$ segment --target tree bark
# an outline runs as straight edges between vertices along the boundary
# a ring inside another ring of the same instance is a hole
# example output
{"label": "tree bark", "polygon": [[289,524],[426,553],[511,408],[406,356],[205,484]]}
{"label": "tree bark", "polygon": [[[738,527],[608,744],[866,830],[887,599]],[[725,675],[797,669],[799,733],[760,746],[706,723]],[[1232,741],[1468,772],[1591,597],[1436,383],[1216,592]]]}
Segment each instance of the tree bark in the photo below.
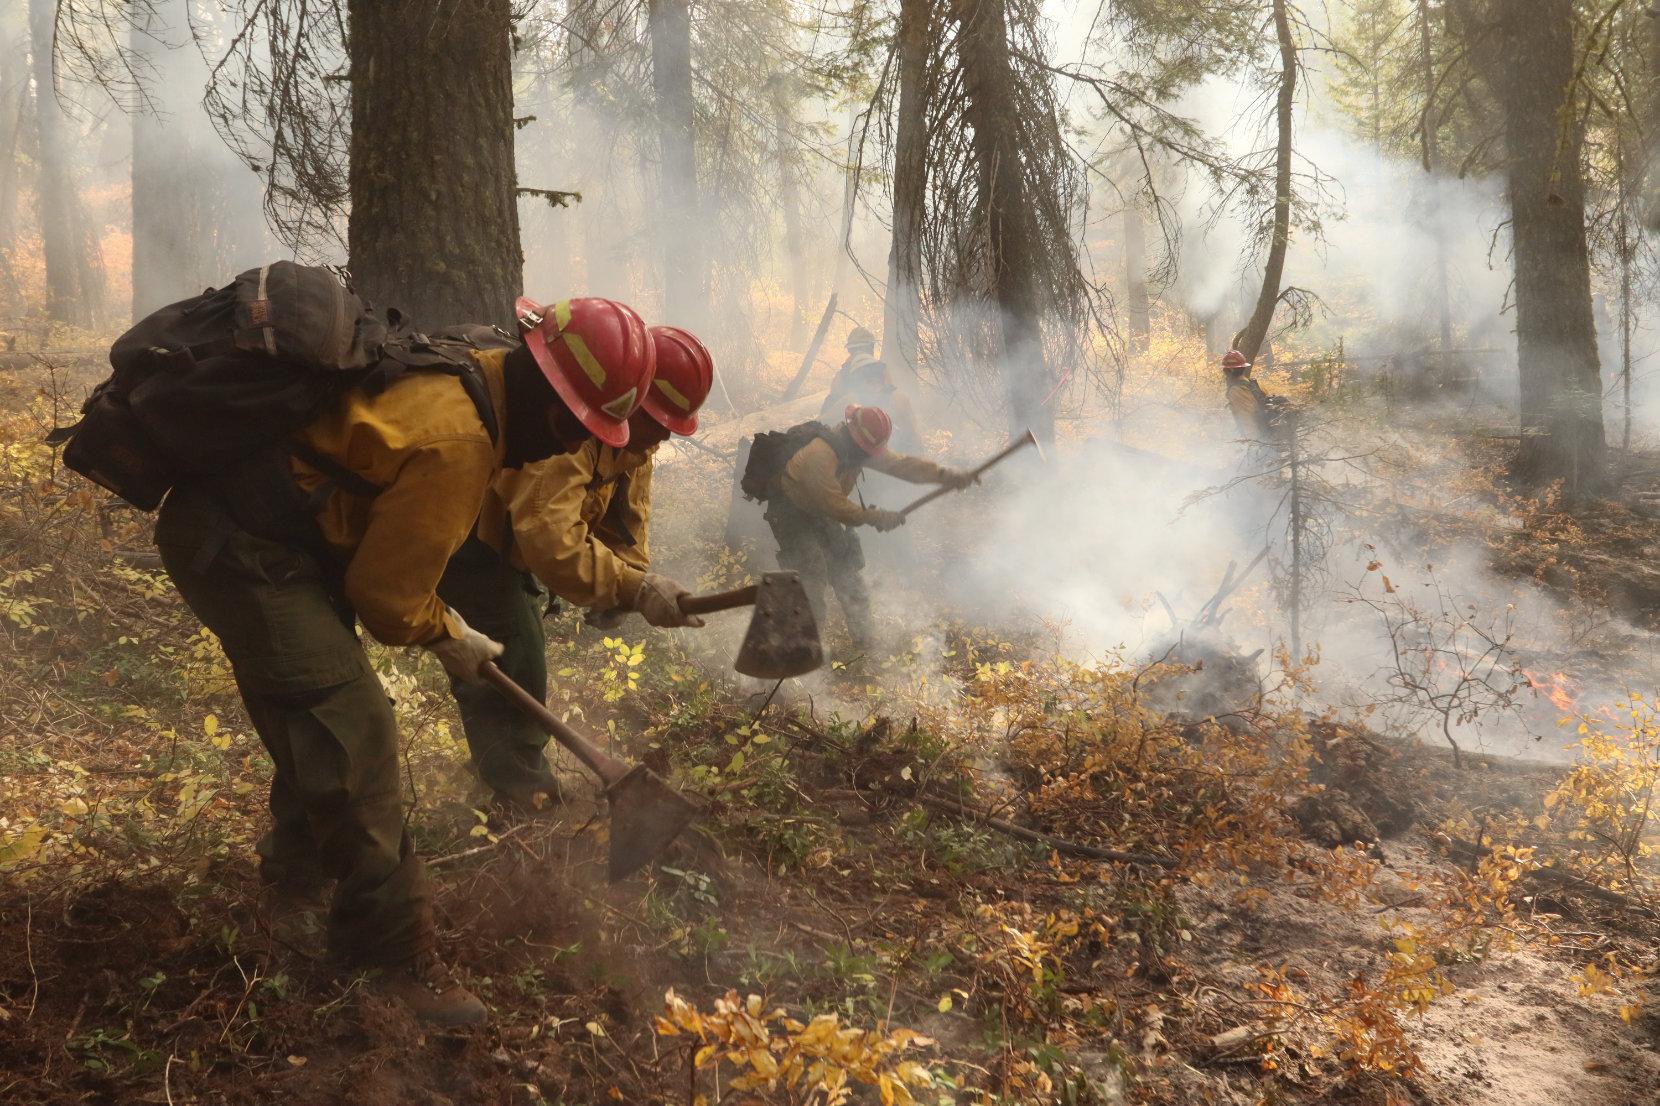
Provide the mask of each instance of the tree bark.
{"label": "tree bark", "polygon": [[954,15],[961,28],[959,38],[966,118],[972,132],[972,148],[977,164],[993,296],[1003,340],[1004,371],[1010,435],[1032,430],[1042,440],[1053,441],[1053,410],[1046,404],[1053,386],[1042,345],[1041,320],[1044,306],[1040,278],[1039,230],[1028,194],[1015,120],[1018,116],[1009,43],[1006,0],[957,0]]}
{"label": "tree bark", "polygon": [[397,306],[425,329],[466,322],[509,324],[522,273],[514,158],[510,0],[348,0],[352,100],[348,247],[355,286],[377,306]]}
{"label": "tree bark", "polygon": [[53,0],[29,0],[29,16],[32,66],[36,97],[37,155],[37,192],[47,284],[47,316],[51,321],[86,327],[91,324],[91,312],[80,287],[82,245],[74,212],[75,190],[65,138],[66,120],[56,97],[53,75],[53,52],[56,6]]}
{"label": "tree bark", "polygon": [[1585,187],[1582,169],[1582,135],[1568,101],[1575,61],[1573,0],[1536,0],[1524,6],[1495,1],[1487,8],[1496,22],[1484,63],[1504,115],[1507,190],[1511,211],[1522,440],[1514,467],[1514,474],[1538,487],[1562,479],[1570,496],[1603,491],[1607,485],[1603,413],[1585,222]]}
{"label": "tree bark", "polygon": [[900,0],[896,45],[899,80],[893,187],[892,229],[884,310],[882,355],[889,365],[912,379],[917,374],[921,299],[922,257],[921,252],[927,185],[927,127],[928,104],[927,64],[936,0]]}
{"label": "tree bark", "polygon": [[690,0],[649,0],[649,23],[659,148],[659,182],[661,201],[661,243],[663,251],[663,294],[665,322],[699,329],[708,318],[708,264],[707,241],[700,209],[694,131]]}
{"label": "tree bark", "polygon": [[1125,195],[1123,216],[1125,267],[1126,310],[1132,352],[1143,353],[1148,349],[1150,337],[1150,300],[1146,278],[1146,256],[1145,225],[1138,192]]}
{"label": "tree bark", "polygon": [[1286,0],[1273,0],[1272,11],[1281,64],[1280,81],[1276,101],[1277,138],[1275,168],[1275,192],[1270,241],[1261,288],[1251,317],[1235,338],[1234,345],[1249,360],[1255,360],[1266,340],[1279,299],[1290,233],[1291,185],[1293,147],[1293,110],[1298,66],[1295,40],[1292,35]]}

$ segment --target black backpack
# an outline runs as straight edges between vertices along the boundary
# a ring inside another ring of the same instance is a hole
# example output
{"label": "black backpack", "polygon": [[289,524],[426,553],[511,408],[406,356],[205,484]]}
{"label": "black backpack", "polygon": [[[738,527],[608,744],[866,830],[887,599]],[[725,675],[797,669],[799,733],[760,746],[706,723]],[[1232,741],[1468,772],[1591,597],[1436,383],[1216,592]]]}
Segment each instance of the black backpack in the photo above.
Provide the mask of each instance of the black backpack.
{"label": "black backpack", "polygon": [[799,451],[816,438],[821,438],[836,446],[834,431],[818,421],[808,421],[784,430],[764,432],[756,435],[751,444],[747,462],[740,480],[740,489],[746,498],[756,501],[766,501],[774,494],[789,462]]}
{"label": "black backpack", "polygon": [[288,469],[289,456],[297,455],[347,491],[367,495],[379,490],[291,438],[350,388],[381,391],[412,371],[440,371],[457,376],[494,440],[499,429],[483,376],[467,350],[480,347],[463,332],[433,339],[412,330],[395,310],[379,316],[331,269],[279,261],[240,274],[231,284],[158,309],[128,330],[110,348],[111,375],[92,392],[76,425],[55,430],[47,441],[66,444],[63,463],[143,510],[154,510],[168,490],[183,479],[202,479],[235,491],[234,499],[266,500],[246,509],[278,519],[315,510],[321,503],[298,504]]}

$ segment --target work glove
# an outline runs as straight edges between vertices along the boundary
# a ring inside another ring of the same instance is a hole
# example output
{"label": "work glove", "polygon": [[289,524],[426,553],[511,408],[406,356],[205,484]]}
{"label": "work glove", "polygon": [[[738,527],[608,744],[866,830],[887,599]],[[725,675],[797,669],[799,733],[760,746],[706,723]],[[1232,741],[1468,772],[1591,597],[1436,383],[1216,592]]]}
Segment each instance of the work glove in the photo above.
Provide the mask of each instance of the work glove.
{"label": "work glove", "polygon": [[960,491],[980,482],[978,475],[969,471],[945,470],[941,483],[952,490]]}
{"label": "work glove", "polygon": [[905,523],[905,516],[897,511],[876,508],[870,511],[866,521],[879,532],[884,532],[894,530]]}
{"label": "work glove", "polygon": [[705,624],[701,618],[683,613],[679,604],[680,597],[690,595],[679,583],[664,575],[649,572],[644,577],[635,596],[634,607],[651,625],[659,627],[700,627]]}
{"label": "work glove", "polygon": [[480,670],[485,663],[503,655],[504,646],[470,627],[458,612],[451,608],[447,613],[459,625],[460,637],[444,638],[424,646],[437,657],[452,678],[465,683],[474,683],[482,681]]}

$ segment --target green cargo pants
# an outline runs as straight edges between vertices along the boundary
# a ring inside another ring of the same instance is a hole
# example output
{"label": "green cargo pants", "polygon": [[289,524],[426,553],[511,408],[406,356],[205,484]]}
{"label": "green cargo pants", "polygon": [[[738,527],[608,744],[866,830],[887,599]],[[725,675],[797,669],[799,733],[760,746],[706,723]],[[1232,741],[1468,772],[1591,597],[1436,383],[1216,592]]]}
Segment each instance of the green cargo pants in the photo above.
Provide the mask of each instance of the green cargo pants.
{"label": "green cargo pants", "polygon": [[430,949],[434,936],[428,880],[404,828],[395,716],[355,632],[355,617],[340,595],[335,573],[309,552],[247,533],[203,490],[181,486],[168,497],[157,520],[156,539],[163,563],[185,601],[220,641],[233,669],[246,710],[275,766],[269,803],[275,825],[258,843],[263,879],[292,887],[338,879],[328,917],[329,953],[350,964],[399,963]]}
{"label": "green cargo pants", "polygon": [[826,610],[825,585],[833,589],[841,605],[854,647],[863,654],[874,646],[874,625],[869,594],[863,577],[864,559],[860,539],[852,529],[826,516],[806,512],[781,493],[770,498],[765,516],[779,545],[777,558],[781,567],[797,571],[819,625],[825,625]]}
{"label": "green cargo pants", "polygon": [[[474,628],[505,646],[496,663],[501,670],[537,699],[545,702],[547,690],[546,644],[542,621],[545,593],[531,574],[514,569],[509,560],[475,537],[469,538],[452,558],[438,587],[439,596]],[[501,797],[514,802],[530,802],[537,792],[557,793],[559,787],[543,752],[549,737],[490,684],[451,682],[476,770],[481,780]]]}

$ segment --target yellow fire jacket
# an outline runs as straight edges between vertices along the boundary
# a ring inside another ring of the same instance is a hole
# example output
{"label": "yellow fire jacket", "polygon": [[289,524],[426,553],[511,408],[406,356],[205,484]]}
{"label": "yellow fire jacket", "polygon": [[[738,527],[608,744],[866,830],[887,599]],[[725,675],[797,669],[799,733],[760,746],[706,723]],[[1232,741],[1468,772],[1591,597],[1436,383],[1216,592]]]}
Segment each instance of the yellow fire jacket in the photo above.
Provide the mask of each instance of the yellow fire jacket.
{"label": "yellow fire jacket", "polygon": [[859,506],[848,497],[862,469],[867,468],[912,483],[943,483],[948,471],[929,460],[889,451],[878,457],[871,457],[861,465],[842,467],[834,448],[822,438],[815,438],[795,454],[786,465],[779,487],[792,503],[806,511],[828,516],[851,527],[870,522],[876,510]]}
{"label": "yellow fire jacket", "polygon": [[578,451],[554,456],[518,469],[502,470],[489,491],[478,524],[479,539],[509,557],[516,568],[533,573],[552,593],[572,604],[602,610],[631,606],[649,565],[648,535],[654,447],[647,451],[620,450],[591,439]]}
{"label": "yellow fire jacket", "polygon": [[[412,374],[376,396],[355,391],[296,435],[300,441],[382,489],[370,498],[334,489],[317,516],[324,538],[345,562],[344,592],[366,628],[379,640],[390,645],[425,644],[460,633],[435,590],[450,558],[470,534],[485,495],[503,460],[502,444],[492,442],[474,404],[453,376],[437,372]],[[500,423],[505,426],[504,350],[474,352]],[[297,483],[309,494],[326,481],[323,475],[296,458],[292,466]]]}
{"label": "yellow fire jacket", "polygon": [[1247,376],[1228,381],[1226,395],[1227,401],[1241,436],[1255,438],[1263,436],[1265,428],[1265,411],[1259,388]]}

